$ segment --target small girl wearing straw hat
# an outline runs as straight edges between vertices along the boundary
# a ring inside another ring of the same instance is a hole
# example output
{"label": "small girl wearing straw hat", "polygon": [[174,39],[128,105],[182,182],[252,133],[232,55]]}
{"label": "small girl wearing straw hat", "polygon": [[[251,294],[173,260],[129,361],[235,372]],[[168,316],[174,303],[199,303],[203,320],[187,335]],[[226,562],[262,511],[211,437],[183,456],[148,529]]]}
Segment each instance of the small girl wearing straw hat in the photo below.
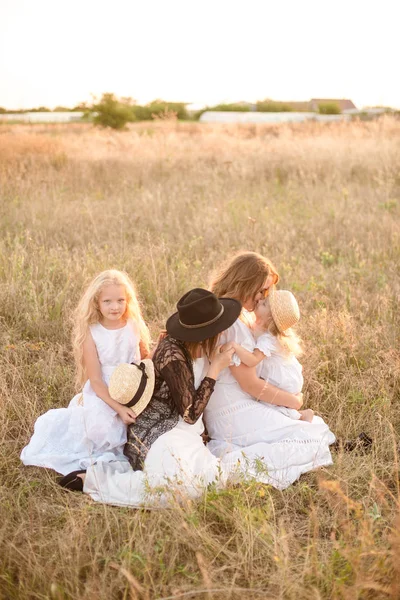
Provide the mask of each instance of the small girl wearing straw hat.
{"label": "small girl wearing straw hat", "polygon": [[109,462],[121,457],[127,437],[127,425],[134,422],[136,416],[132,409],[113,400],[109,394],[108,383],[115,368],[122,363],[137,363],[148,354],[150,339],[148,328],[144,322],[133,284],[125,273],[115,270],[107,270],[96,276],[91,282],[82,297],[74,314],[73,347],[77,373],[77,384],[81,390],[71,401],[67,408],[51,409],[37,419],[33,435],[28,445],[22,450],[21,459],[24,464],[50,468],[62,474],[79,469],[85,469],[90,465],[100,461]]}
{"label": "small girl wearing straw hat", "polygon": [[[237,366],[242,362],[248,366],[253,367],[262,364],[257,374],[267,382],[294,395],[301,392],[303,385],[302,367],[297,358],[302,352],[300,340],[292,328],[299,320],[300,312],[296,299],[290,291],[272,288],[266,299],[260,301],[254,311],[256,319],[252,327],[255,343],[253,347],[246,347],[235,342],[229,342],[234,348],[233,364]],[[311,409],[298,411],[293,409],[276,406],[275,408],[287,416],[293,419],[312,422],[314,413]]]}

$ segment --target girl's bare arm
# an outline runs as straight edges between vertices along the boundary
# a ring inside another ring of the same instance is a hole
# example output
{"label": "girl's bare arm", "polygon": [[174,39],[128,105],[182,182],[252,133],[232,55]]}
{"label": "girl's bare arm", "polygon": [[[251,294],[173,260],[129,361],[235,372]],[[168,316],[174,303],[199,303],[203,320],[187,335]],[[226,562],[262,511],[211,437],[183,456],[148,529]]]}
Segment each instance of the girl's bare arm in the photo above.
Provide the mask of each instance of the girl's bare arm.
{"label": "girl's bare arm", "polygon": [[258,365],[265,357],[264,353],[257,349],[255,349],[252,353],[239,344],[235,342],[229,342],[234,348],[237,355],[242,363],[249,367],[254,367]]}
{"label": "girl's bare arm", "polygon": [[263,402],[294,409],[299,410],[303,404],[302,395],[298,396],[284,391],[259,378],[254,367],[250,368],[243,364],[237,367],[230,367],[232,373],[242,389],[255,398]]}
{"label": "girl's bare arm", "polygon": [[139,342],[139,346],[140,354],[141,359],[150,358],[150,354],[146,346],[142,340]]}
{"label": "girl's bare arm", "polygon": [[92,388],[98,397],[100,398],[119,414],[124,423],[129,424],[135,422],[135,415],[132,410],[120,404],[111,398],[107,386],[102,378],[100,362],[99,361],[95,344],[90,332],[89,332],[83,344],[83,359],[85,370]]}

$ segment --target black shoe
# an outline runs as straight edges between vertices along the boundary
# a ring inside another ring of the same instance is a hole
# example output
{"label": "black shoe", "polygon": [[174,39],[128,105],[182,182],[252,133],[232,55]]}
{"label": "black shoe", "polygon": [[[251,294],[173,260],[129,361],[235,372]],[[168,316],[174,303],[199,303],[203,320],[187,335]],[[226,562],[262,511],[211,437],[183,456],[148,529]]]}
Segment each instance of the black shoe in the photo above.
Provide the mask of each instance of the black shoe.
{"label": "black shoe", "polygon": [[84,483],[82,478],[77,476],[86,472],[85,468],[84,470],[78,470],[70,473],[65,476],[58,479],[57,483],[63,487],[63,488],[68,489],[74,491],[78,491],[83,492],[83,485]]}
{"label": "black shoe", "polygon": [[373,443],[373,439],[363,432],[361,433],[360,433],[357,439],[362,448],[366,450],[371,448],[371,447]]}
{"label": "black shoe", "polygon": [[363,432],[356,438],[351,440],[337,440],[332,446],[333,449],[338,450],[342,450],[347,452],[358,451],[365,452],[371,449],[373,441],[368,435]]}

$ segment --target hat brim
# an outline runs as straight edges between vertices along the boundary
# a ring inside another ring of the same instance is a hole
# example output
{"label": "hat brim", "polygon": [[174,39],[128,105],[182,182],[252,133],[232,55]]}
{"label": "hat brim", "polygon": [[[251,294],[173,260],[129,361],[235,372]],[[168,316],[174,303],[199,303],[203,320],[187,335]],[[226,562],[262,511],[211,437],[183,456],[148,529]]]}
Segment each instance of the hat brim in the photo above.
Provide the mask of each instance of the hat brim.
{"label": "hat brim", "polygon": [[[129,380],[129,372],[127,373],[133,366],[129,364],[123,363],[116,367],[110,379],[109,388],[110,396],[122,405],[128,405],[132,398],[132,396],[136,390],[125,389],[124,382],[128,376],[128,382]],[[137,402],[129,407],[138,416],[146,408],[152,397],[155,384],[155,378],[154,365],[151,359],[144,359],[139,362],[144,363],[147,376],[146,386],[141,396]]]}
{"label": "hat brim", "polygon": [[146,365],[146,371],[148,378],[145,390],[139,400],[135,404],[130,407],[137,417],[139,416],[148,405],[152,397],[155,385],[155,378],[154,365],[151,359],[145,359],[140,362],[144,362]]}
{"label": "hat brim", "polygon": [[168,318],[166,325],[167,333],[178,340],[189,342],[200,342],[212,337],[226,330],[236,321],[240,314],[242,309],[240,302],[232,298],[219,298],[220,303],[224,306],[224,311],[220,318],[211,324],[194,328],[187,328],[181,325],[178,312],[175,313]]}

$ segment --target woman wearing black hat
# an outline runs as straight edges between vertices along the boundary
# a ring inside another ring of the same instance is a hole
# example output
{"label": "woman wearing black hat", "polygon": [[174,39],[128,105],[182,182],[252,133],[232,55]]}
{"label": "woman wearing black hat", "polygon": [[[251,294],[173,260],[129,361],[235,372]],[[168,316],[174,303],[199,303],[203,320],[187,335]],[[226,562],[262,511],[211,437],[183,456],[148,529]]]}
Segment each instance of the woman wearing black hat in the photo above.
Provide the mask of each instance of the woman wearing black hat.
{"label": "woman wearing black hat", "polygon": [[[135,424],[128,428],[128,440],[124,452],[134,470],[141,469],[148,451],[157,438],[177,425],[180,417],[186,424],[193,425],[200,419],[214,389],[215,382],[221,370],[229,366],[234,351],[228,347],[221,352],[218,343],[219,334],[230,327],[241,313],[241,304],[236,300],[228,298],[218,299],[212,292],[197,288],[188,292],[178,301],[177,310],[166,322],[167,335],[157,346],[153,358],[155,373],[155,388],[149,405],[137,419]],[[200,369],[201,384],[195,385],[194,368]],[[201,418],[198,428],[204,430]]]}
{"label": "woman wearing black hat", "polygon": [[230,456],[230,460],[225,463],[211,454],[204,444],[201,437],[204,427],[201,416],[214,390],[215,381],[221,370],[229,366],[234,350],[227,345],[223,350],[218,344],[219,335],[236,321],[241,311],[241,303],[231,298],[218,299],[212,292],[198,288],[184,295],[177,304],[178,311],[169,318],[166,325],[167,335],[158,345],[153,356],[155,383],[153,395],[148,405],[128,429],[128,440],[124,452],[129,461],[96,464],[88,469],[86,475],[71,477],[73,485],[63,485],[75,489],[81,488],[95,500],[118,505],[141,506],[152,506],[165,500],[165,496],[149,495],[149,489],[167,485],[175,498],[178,491],[191,496],[199,494],[207,484],[218,479],[224,482],[235,466],[240,465],[240,454]]}

